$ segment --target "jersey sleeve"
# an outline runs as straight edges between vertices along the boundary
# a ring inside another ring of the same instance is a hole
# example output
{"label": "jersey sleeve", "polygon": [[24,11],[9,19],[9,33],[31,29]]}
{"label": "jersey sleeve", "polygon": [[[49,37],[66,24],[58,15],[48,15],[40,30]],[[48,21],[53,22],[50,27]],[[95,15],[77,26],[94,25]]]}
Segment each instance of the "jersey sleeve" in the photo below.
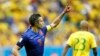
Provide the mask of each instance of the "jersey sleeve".
{"label": "jersey sleeve", "polygon": [[73,35],[71,35],[68,40],[67,43],[68,45],[72,47],[73,45]]}
{"label": "jersey sleeve", "polygon": [[42,30],[44,34],[45,36],[47,32],[51,30],[51,26],[49,25],[48,25],[44,27],[43,26]]}
{"label": "jersey sleeve", "polygon": [[94,36],[95,35],[91,34],[92,38],[90,38],[91,42],[90,45],[91,43],[91,48],[93,48],[97,47],[96,41]]}
{"label": "jersey sleeve", "polygon": [[24,45],[26,40],[25,41],[25,36],[23,34],[17,43],[17,47],[18,45],[21,49]]}

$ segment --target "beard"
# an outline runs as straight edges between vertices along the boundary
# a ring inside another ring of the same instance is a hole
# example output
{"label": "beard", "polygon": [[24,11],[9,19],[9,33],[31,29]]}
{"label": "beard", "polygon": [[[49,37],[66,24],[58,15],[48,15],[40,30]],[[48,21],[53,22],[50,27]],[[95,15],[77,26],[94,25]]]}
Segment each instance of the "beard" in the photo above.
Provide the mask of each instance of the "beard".
{"label": "beard", "polygon": [[38,28],[39,29],[43,28],[43,25],[39,25]]}

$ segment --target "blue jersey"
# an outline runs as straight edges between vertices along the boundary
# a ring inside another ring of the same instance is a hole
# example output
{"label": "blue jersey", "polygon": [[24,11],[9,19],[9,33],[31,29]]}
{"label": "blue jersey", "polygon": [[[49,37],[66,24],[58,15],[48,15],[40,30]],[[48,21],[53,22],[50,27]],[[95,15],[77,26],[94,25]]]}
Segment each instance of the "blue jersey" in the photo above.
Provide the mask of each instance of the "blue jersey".
{"label": "blue jersey", "polygon": [[17,46],[21,47],[20,48],[24,46],[25,46],[26,51],[27,55],[28,56],[43,56],[44,49],[44,45],[45,37],[47,31],[47,27],[42,27],[44,28],[40,29],[38,33],[34,32],[34,29],[33,31],[31,26],[25,33],[23,33],[21,38],[17,44]]}

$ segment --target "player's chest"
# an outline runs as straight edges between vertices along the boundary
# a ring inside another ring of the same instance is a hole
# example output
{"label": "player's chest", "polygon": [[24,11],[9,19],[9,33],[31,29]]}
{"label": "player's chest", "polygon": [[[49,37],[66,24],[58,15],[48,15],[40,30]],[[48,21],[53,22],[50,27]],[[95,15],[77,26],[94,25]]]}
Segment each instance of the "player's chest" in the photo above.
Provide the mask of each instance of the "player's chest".
{"label": "player's chest", "polygon": [[37,33],[38,34],[34,34],[29,37],[29,43],[31,43],[31,45],[43,45],[44,43],[45,38],[43,34]]}

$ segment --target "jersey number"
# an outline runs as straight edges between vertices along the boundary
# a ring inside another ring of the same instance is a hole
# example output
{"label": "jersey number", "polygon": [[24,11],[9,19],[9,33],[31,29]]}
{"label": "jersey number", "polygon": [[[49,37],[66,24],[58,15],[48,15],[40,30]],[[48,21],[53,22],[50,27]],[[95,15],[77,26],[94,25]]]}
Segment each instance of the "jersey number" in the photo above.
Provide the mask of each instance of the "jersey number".
{"label": "jersey number", "polygon": [[[86,39],[82,38],[80,41],[77,37],[76,40],[77,40],[74,46],[74,50],[84,50],[85,48]],[[81,44],[82,48],[78,49],[80,48],[76,48],[76,46],[79,44]]]}

